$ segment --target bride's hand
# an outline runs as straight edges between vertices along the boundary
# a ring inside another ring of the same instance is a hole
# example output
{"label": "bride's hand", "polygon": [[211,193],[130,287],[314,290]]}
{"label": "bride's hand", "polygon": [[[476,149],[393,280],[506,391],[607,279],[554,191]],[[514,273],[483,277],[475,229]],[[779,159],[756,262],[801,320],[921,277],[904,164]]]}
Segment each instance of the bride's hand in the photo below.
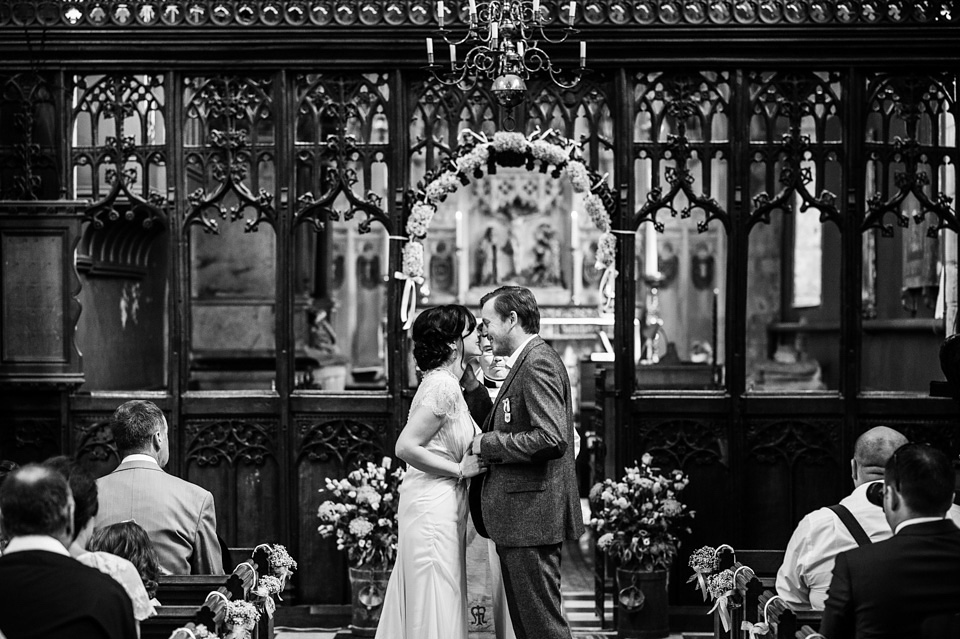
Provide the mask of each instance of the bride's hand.
{"label": "bride's hand", "polygon": [[480,456],[467,453],[463,458],[460,464],[461,473],[464,478],[471,478],[487,471],[487,465],[481,460]]}

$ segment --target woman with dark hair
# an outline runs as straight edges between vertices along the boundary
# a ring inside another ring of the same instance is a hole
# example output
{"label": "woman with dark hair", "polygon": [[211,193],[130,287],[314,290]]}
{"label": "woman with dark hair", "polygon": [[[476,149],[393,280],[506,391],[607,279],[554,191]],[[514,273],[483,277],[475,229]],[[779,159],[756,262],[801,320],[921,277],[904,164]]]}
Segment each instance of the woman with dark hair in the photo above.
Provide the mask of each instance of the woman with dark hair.
{"label": "woman with dark hair", "polygon": [[150,598],[155,596],[158,585],[157,581],[160,571],[157,553],[145,530],[134,521],[125,521],[103,527],[95,532],[88,544],[88,549],[92,551],[109,553],[126,559],[135,566]]}
{"label": "woman with dark hair", "polygon": [[398,509],[398,540],[397,559],[389,583],[376,635],[378,639],[467,639],[465,544],[467,505],[466,479],[485,471],[477,456],[466,453],[478,429],[469,412],[459,384],[467,363],[481,354],[476,319],[468,309],[459,305],[447,305],[428,309],[418,316],[413,326],[414,357],[423,376],[411,406],[407,422],[397,440],[395,453],[409,465],[401,485]]}
{"label": "woman with dark hair", "polygon": [[141,571],[125,558],[108,552],[95,552],[89,546],[94,535],[94,520],[99,509],[98,493],[95,479],[85,468],[72,458],[64,456],[58,456],[46,460],[43,465],[56,471],[63,475],[70,487],[74,502],[74,539],[68,550],[72,556],[82,563],[111,576],[123,586],[133,605],[133,611],[139,633],[139,622],[156,615],[155,607],[157,603],[148,592],[145,586],[147,581],[141,578]]}

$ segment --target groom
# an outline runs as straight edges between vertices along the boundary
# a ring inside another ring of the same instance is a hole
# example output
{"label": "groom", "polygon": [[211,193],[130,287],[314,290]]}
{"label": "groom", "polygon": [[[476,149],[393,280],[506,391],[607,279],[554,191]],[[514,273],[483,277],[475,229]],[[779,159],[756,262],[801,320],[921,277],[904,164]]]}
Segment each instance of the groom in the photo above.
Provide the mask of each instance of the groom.
{"label": "groom", "polygon": [[490,465],[483,481],[479,512],[471,501],[477,530],[486,530],[497,546],[509,610],[518,639],[549,639],[572,637],[561,608],[560,575],[561,543],[566,539],[577,540],[584,532],[575,476],[573,411],[569,378],[559,355],[538,336],[540,320],[538,305],[529,289],[506,285],[481,298],[482,331],[490,340],[494,356],[505,356],[509,371],[480,434],[472,441],[472,451]]}

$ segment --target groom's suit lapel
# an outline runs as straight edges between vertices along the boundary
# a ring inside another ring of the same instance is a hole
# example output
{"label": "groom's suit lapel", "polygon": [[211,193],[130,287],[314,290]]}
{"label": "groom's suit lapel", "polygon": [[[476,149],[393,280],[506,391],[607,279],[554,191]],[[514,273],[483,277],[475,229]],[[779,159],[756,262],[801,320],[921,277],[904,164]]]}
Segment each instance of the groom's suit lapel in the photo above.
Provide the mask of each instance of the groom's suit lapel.
{"label": "groom's suit lapel", "polygon": [[492,426],[494,417],[511,384],[518,373],[525,359],[532,349],[544,341],[537,335],[527,344],[518,356],[498,392],[497,397],[486,419],[482,428],[483,432],[489,432]]}

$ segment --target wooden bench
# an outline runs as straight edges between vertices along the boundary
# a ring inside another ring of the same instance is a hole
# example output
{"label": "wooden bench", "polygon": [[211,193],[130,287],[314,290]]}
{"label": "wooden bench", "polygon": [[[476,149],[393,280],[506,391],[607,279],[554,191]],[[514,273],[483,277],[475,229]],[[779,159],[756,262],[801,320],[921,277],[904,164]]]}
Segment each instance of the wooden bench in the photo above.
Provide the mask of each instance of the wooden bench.
{"label": "wooden bench", "polygon": [[226,585],[229,575],[163,575],[158,578],[158,586],[156,598],[163,606],[192,606],[196,608],[203,604],[208,593]]}
{"label": "wooden bench", "polygon": [[729,549],[729,546],[721,546],[719,553],[720,569],[731,568],[736,563],[750,567],[758,579],[767,587],[774,589],[777,573],[784,560],[785,552],[781,550],[755,549],[741,549],[737,550]]}
{"label": "wooden bench", "polygon": [[193,622],[198,610],[198,606],[168,606],[164,605],[157,608],[157,615],[140,623],[140,639],[167,639],[174,630]]}
{"label": "wooden bench", "polygon": [[[161,603],[156,616],[141,622],[141,639],[167,639],[177,628],[186,627],[191,623],[202,624],[214,629],[222,621],[227,601],[246,599],[251,590],[256,584],[258,577],[251,559],[238,564],[229,576],[196,575],[192,576],[164,577],[168,587],[167,591],[185,599],[195,599],[202,587],[213,584],[215,588],[207,588],[205,593],[201,596],[199,604],[175,605],[165,605],[164,601],[158,597]],[[253,635],[255,639],[273,639],[273,622],[263,614]]]}
{"label": "wooden bench", "polygon": [[[794,639],[806,637],[810,634],[816,634],[814,628],[819,628],[823,615],[822,611],[793,611],[772,590],[765,590],[759,597],[758,606],[752,611],[759,621],[767,621],[770,625],[772,631],[767,637],[779,639]],[[752,612],[748,610],[745,614]]]}

